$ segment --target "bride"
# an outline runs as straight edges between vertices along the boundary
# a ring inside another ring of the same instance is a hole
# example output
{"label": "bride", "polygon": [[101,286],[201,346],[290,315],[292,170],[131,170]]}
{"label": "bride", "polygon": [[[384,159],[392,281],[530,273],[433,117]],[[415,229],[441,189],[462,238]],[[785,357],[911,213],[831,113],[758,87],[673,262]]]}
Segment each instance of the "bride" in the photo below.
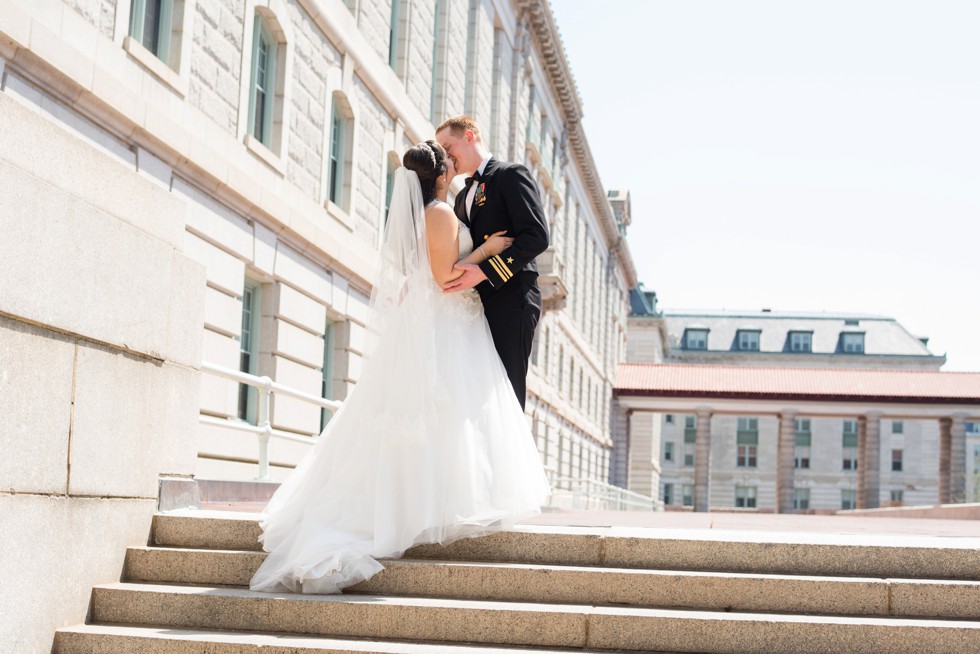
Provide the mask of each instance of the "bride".
{"label": "bride", "polygon": [[476,264],[503,251],[512,240],[498,233],[475,249],[468,228],[458,220],[445,198],[455,171],[442,146],[431,139],[408,150],[397,170],[368,327],[370,340],[361,378],[309,452],[272,497],[261,518],[261,544],[268,555],[250,581],[252,591],[329,594],[368,578],[384,569],[378,558],[399,558],[412,544],[446,542],[509,528],[522,518],[538,514],[552,492],[524,415],[496,351],[476,290],[444,294],[442,285],[463,273],[453,267],[459,260]]}

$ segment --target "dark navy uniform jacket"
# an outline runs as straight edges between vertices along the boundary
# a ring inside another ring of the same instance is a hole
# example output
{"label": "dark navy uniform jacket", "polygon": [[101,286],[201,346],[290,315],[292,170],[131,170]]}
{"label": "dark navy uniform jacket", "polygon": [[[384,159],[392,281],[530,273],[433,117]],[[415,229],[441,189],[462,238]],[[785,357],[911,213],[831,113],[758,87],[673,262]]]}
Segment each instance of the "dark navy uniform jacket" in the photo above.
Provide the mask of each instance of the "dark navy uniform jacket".
{"label": "dark navy uniform jacket", "polygon": [[485,167],[482,175],[475,174],[470,183],[477,184],[469,219],[466,215],[466,199],[469,189],[468,184],[455,198],[455,214],[470,228],[475,248],[497,231],[507,231],[506,236],[514,238],[512,245],[503,252],[481,263],[480,267],[488,279],[476,287],[482,297],[492,294],[522,271],[537,273],[535,258],[549,246],[549,232],[537,185],[525,165],[498,161],[491,157]]}

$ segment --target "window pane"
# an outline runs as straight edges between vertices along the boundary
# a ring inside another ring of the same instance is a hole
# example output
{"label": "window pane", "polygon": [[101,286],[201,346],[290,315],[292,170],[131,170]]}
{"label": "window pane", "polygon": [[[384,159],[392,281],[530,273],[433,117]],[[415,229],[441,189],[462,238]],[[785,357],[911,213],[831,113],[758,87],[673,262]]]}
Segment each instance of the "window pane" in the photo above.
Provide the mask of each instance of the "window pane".
{"label": "window pane", "polygon": [[143,16],[143,33],[140,39],[143,45],[149,50],[156,54],[158,49],[159,42],[160,14],[162,0],[145,0]]}

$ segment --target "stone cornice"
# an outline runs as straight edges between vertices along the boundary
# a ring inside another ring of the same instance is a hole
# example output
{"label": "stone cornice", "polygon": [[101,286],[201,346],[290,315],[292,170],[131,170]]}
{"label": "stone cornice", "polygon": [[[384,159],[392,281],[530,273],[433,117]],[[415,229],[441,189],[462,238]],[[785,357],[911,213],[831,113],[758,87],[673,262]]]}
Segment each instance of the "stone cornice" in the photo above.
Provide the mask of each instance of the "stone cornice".
{"label": "stone cornice", "polygon": [[568,145],[574,154],[573,158],[579,170],[608,243],[611,254],[615,255],[629,287],[635,287],[638,283],[635,265],[625,239],[621,235],[605,189],[602,183],[581,122],[583,114],[582,104],[550,5],[546,0],[513,0],[518,13],[529,27],[541,60],[542,67],[547,72],[552,89],[558,99],[564,113],[563,120],[567,129]]}

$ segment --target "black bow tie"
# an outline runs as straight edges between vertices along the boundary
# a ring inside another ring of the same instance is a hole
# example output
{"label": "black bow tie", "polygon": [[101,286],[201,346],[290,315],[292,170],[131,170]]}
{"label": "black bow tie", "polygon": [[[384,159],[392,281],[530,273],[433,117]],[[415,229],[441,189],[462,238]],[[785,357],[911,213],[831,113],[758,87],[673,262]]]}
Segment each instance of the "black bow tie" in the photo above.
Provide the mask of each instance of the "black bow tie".
{"label": "black bow tie", "polygon": [[478,170],[474,175],[465,179],[465,188],[469,188],[474,181],[478,182],[482,181],[482,176]]}

